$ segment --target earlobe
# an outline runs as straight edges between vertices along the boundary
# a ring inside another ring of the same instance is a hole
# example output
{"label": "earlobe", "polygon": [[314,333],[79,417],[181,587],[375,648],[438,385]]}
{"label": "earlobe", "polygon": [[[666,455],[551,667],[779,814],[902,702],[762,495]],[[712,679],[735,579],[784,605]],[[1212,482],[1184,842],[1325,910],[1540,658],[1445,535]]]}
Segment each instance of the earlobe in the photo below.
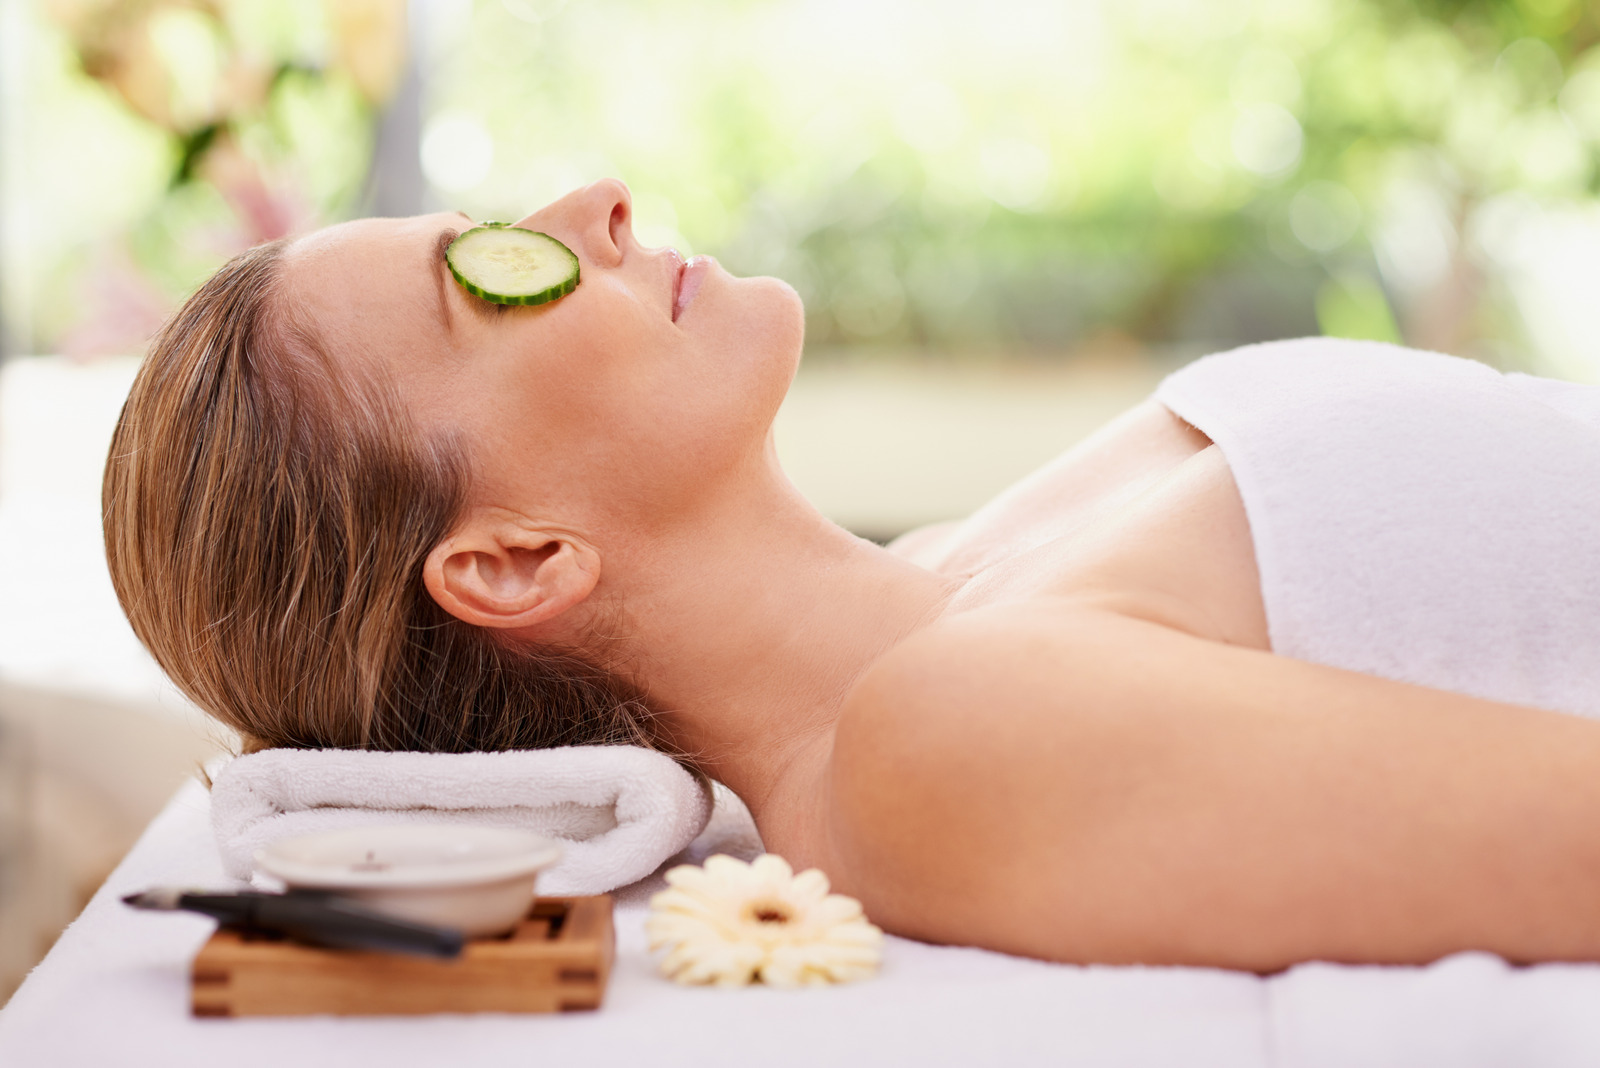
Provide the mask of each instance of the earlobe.
{"label": "earlobe", "polygon": [[599,555],[585,542],[567,533],[531,529],[511,517],[480,515],[474,517],[434,548],[424,564],[424,583],[434,601],[456,618],[475,625],[500,629],[522,629],[548,623],[587,599],[599,580]]}

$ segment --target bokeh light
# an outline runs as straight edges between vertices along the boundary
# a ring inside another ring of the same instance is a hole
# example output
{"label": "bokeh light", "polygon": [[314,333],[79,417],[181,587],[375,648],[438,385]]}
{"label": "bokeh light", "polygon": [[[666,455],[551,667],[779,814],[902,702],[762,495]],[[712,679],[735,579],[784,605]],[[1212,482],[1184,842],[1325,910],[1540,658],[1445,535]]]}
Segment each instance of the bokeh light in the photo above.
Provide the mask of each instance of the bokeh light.
{"label": "bokeh light", "polygon": [[1553,356],[1499,243],[1467,239],[1506,196],[1525,196],[1517,227],[1570,216],[1596,201],[1600,141],[1600,14],[1580,0],[992,0],[980,9],[950,0],[229,0],[151,2],[139,35],[110,36],[89,15],[120,0],[39,0],[9,7],[27,62],[6,76],[30,99],[28,114],[6,126],[5,191],[3,306],[14,348],[136,347],[135,331],[98,327],[80,294],[116,290],[143,327],[243,240],[370,211],[461,209],[481,218],[516,218],[582,183],[614,173],[632,185],[641,240],[719,256],[732,271],[780,274],[807,298],[810,348],[1069,357],[1110,332],[1150,347],[1212,348],[1356,321],[1330,307],[1380,307],[1383,329],[1412,342],[1535,369]]}

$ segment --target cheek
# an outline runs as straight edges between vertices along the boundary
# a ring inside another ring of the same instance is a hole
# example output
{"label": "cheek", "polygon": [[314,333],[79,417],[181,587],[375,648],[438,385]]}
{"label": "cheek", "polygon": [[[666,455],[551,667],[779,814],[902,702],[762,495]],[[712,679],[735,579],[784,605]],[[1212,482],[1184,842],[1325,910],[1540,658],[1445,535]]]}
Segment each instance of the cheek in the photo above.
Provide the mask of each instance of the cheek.
{"label": "cheek", "polygon": [[781,280],[735,279],[692,332],[665,331],[631,306],[613,306],[578,337],[545,337],[537,352],[523,352],[507,367],[489,404],[495,413],[482,437],[502,465],[519,469],[518,478],[538,481],[547,500],[583,500],[589,508],[634,518],[675,514],[704,496],[709,484],[758,455],[795,372],[803,338],[803,311],[797,294]]}
{"label": "cheek", "polygon": [[769,430],[796,371],[803,335],[803,311],[794,290],[776,279],[742,279],[718,293],[718,303],[684,335],[616,379],[606,447],[613,451],[613,471],[629,470],[625,479],[639,496],[652,496],[657,507],[673,512],[703,496],[711,485],[762,455]]}

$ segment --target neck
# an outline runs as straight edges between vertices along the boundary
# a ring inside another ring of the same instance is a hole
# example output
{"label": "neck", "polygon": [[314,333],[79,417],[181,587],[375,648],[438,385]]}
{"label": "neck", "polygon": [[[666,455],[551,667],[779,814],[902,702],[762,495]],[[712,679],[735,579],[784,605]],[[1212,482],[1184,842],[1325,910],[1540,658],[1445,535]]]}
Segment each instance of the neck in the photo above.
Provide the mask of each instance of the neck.
{"label": "neck", "polygon": [[769,443],[756,476],[665,531],[653,531],[648,545],[608,562],[603,580],[628,593],[620,598],[626,622],[617,653],[664,714],[669,739],[743,799],[759,822],[780,804],[786,777],[827,757],[843,702],[857,680],[884,653],[936,617],[952,591],[948,581],[840,528],[820,515],[780,472]]}

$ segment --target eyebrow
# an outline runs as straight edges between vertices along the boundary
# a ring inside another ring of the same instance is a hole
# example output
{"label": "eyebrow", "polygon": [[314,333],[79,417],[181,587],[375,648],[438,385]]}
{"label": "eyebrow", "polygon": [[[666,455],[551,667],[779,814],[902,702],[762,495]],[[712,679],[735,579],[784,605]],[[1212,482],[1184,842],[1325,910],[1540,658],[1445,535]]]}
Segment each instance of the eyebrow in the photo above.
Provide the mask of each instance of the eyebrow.
{"label": "eyebrow", "polygon": [[458,235],[457,231],[448,228],[440,232],[434,243],[431,259],[431,268],[435,277],[437,302],[436,314],[446,334],[452,334],[454,330],[453,319],[448,296],[446,290],[452,277],[449,272],[446,257],[449,246]]}
{"label": "eyebrow", "polygon": [[[432,254],[432,268],[435,275],[437,303],[436,313],[446,333],[451,335],[455,329],[448,291],[454,282],[454,277],[449,268],[447,258],[448,249],[462,231],[447,227],[439,233],[434,242]],[[471,299],[466,302],[479,317],[486,319],[493,319],[497,310],[503,310],[503,306],[493,305],[477,299]],[[471,218],[459,210],[456,214],[461,215],[471,224]]]}

